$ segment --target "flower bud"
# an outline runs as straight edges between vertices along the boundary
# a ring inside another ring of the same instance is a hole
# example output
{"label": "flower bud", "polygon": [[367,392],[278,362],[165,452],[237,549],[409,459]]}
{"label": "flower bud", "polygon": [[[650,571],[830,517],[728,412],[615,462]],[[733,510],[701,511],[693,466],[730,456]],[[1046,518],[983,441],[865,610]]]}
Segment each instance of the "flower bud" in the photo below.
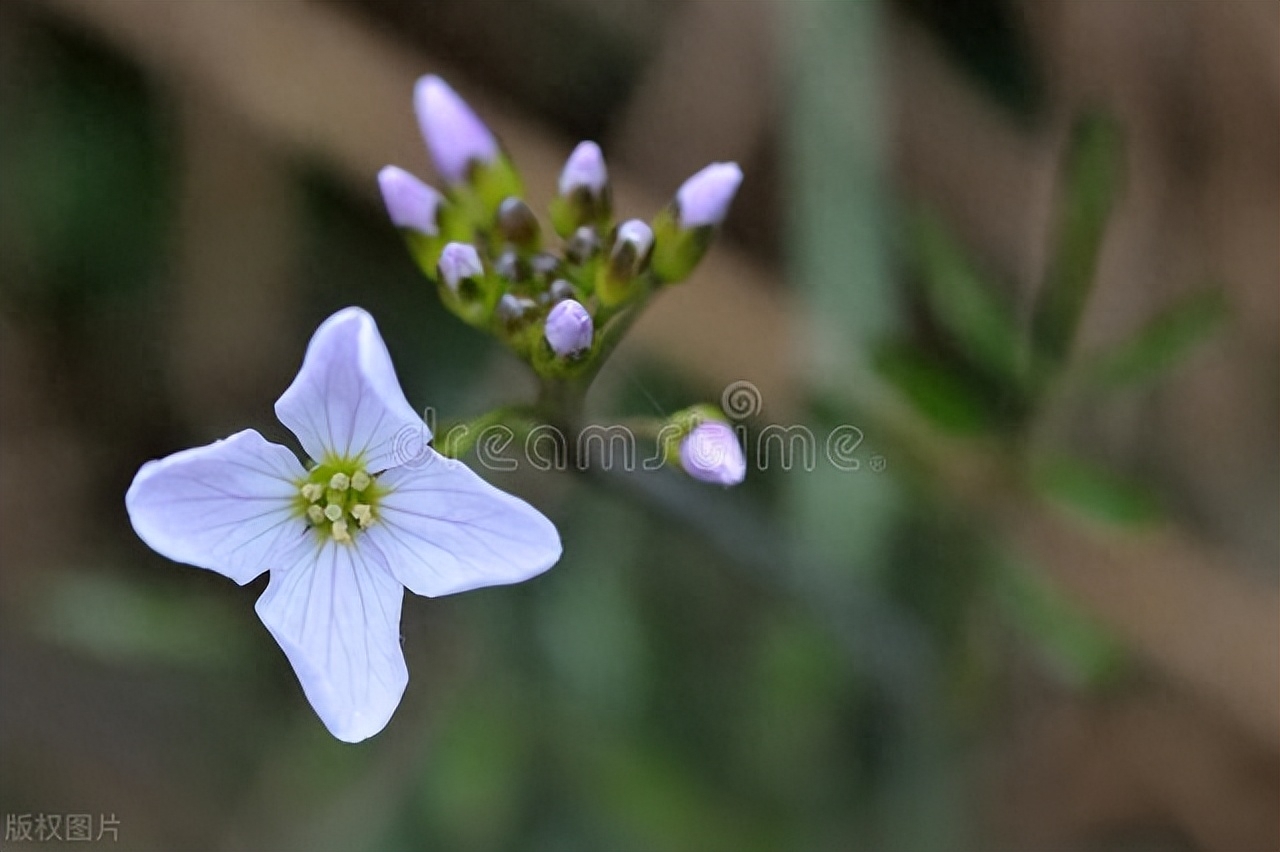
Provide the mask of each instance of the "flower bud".
{"label": "flower bud", "polygon": [[557,274],[560,268],[560,259],[554,254],[546,252],[540,252],[533,255],[529,258],[530,270],[534,276],[539,276],[545,279]]}
{"label": "flower bud", "polygon": [[575,298],[577,294],[574,285],[565,279],[556,279],[550,286],[548,293],[550,301],[555,302],[559,302]]}
{"label": "flower bud", "polygon": [[439,232],[439,210],[445,199],[441,194],[411,174],[395,166],[386,166],[378,173],[378,181],[385,206],[392,221],[397,227],[410,229],[426,236],[436,236]]}
{"label": "flower bud", "polygon": [[639,273],[653,243],[653,233],[648,224],[638,219],[631,219],[619,225],[610,257],[610,264],[618,267],[617,271],[621,274],[633,276]]}
{"label": "flower bud", "polygon": [[428,75],[418,79],[414,94],[415,108],[421,130],[433,160],[441,176],[450,183],[459,183],[466,180],[471,163],[487,164],[499,158],[500,149],[496,139],[480,119],[449,85],[435,75]]}
{"label": "flower bud", "polygon": [[576,229],[567,242],[564,253],[567,260],[573,263],[582,264],[594,257],[601,247],[599,237],[595,229],[589,226],[583,226]]}
{"label": "flower bud", "polygon": [[560,195],[568,197],[581,188],[593,196],[601,196],[608,184],[608,175],[601,149],[595,142],[585,141],[579,143],[566,162],[560,176],[558,186]]}
{"label": "flower bud", "polygon": [[599,146],[592,142],[581,142],[572,152],[561,173],[558,185],[559,195],[551,201],[550,211],[552,224],[557,233],[564,239],[584,225],[606,225],[611,215],[611,195],[606,166]]}
{"label": "flower bud", "polygon": [[718,420],[705,420],[693,428],[681,441],[679,451],[681,466],[693,478],[703,482],[726,486],[736,485],[744,481],[746,470],[746,460],[736,434],[728,424]]}
{"label": "flower bud", "polygon": [[742,180],[742,172],[736,163],[715,163],[707,166],[686,180],[676,193],[676,206],[679,223],[683,228],[694,228],[719,225],[723,220]]}
{"label": "flower bud", "polygon": [[571,357],[589,349],[593,343],[594,328],[592,318],[583,305],[575,300],[567,299],[556,304],[549,313],[546,322],[544,335],[553,352],[559,357]]}
{"label": "flower bud", "polygon": [[509,243],[518,247],[527,249],[536,248],[540,237],[540,227],[536,216],[528,204],[518,197],[507,197],[499,206],[496,217],[496,227],[499,234]]}
{"label": "flower bud", "polygon": [[504,294],[499,300],[495,308],[495,317],[510,330],[521,326],[537,308],[536,303],[530,299],[509,294]]}
{"label": "flower bud", "polygon": [[647,268],[653,243],[653,232],[647,224],[635,218],[620,224],[616,230],[608,261],[600,269],[596,277],[596,293],[605,306],[613,306],[623,303],[635,294],[635,279]]}
{"label": "flower bud", "polygon": [[483,265],[475,248],[467,243],[451,242],[443,248],[438,265],[438,271],[441,279],[451,291],[458,292],[461,284],[465,281],[480,278],[484,273]]}
{"label": "flower bud", "polygon": [[527,280],[530,272],[528,264],[524,262],[517,251],[510,249],[501,252],[493,261],[493,272],[510,283],[519,283]]}
{"label": "flower bud", "polygon": [[708,166],[686,180],[677,192],[672,204],[658,214],[654,221],[655,243],[651,267],[658,282],[671,283],[685,279],[705,254],[742,180],[742,172],[735,163],[716,163]]}

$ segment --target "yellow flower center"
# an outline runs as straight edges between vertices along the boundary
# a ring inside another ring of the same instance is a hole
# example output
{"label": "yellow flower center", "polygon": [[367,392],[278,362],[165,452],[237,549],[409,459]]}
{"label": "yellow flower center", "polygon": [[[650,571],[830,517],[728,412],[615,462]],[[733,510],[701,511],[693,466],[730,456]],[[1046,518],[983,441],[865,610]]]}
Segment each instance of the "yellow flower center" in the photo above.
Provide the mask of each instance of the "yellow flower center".
{"label": "yellow flower center", "polygon": [[298,509],[307,522],[322,538],[330,537],[337,542],[347,544],[376,521],[376,505],[382,493],[375,478],[364,469],[359,459],[328,459],[311,468],[306,478],[298,483]]}

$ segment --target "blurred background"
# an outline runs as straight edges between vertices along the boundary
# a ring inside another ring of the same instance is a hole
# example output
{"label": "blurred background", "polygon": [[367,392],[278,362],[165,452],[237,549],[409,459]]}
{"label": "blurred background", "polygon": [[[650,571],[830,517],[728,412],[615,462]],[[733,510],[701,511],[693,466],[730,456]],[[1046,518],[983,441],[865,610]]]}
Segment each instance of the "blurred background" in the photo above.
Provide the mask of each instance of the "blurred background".
{"label": "blurred background", "polygon": [[[610,0],[287,2],[17,0],[0,5],[0,799],[7,848],[59,848],[60,840],[22,839],[19,816],[90,814],[102,843],[129,850],[1152,850],[1226,852],[1280,849],[1280,676],[1277,657],[1280,434],[1280,5],[1242,2]],[[651,217],[689,174],[712,160],[738,160],[747,177],[717,247],[689,282],[659,298],[592,392],[598,418],[673,412],[746,380],[762,402],[743,422],[755,437],[771,423],[858,427],[857,469],[771,465],[729,493],[672,473],[588,476],[520,470],[499,480],[554,518],[566,544],[561,564],[523,586],[406,602],[402,628],[411,684],[387,731],[354,748],[329,738],[252,608],[266,577],[245,588],[154,555],[130,531],[122,495],[142,462],[250,426],[287,440],[271,412],[318,320],[355,302],[377,317],[412,404],[461,418],[531,393],[518,362],[442,310],[383,214],[373,176],[387,162],[431,175],[411,109],[412,81],[428,71],[445,75],[504,139],[541,210],[576,139],[603,144],[622,215]],[[1030,344],[1036,376],[1011,366]]]}

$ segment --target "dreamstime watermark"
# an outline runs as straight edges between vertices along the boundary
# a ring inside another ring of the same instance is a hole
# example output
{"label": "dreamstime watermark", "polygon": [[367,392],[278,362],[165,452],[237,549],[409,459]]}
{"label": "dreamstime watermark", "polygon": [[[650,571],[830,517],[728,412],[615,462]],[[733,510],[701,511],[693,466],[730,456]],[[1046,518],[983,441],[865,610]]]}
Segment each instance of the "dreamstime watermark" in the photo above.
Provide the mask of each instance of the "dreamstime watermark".
{"label": "dreamstime watermark", "polygon": [[[487,470],[505,472],[518,470],[523,463],[541,471],[596,468],[604,470],[655,471],[668,464],[667,445],[681,433],[678,425],[667,423],[655,433],[642,436],[626,424],[588,425],[573,435],[547,423],[519,432],[504,423],[489,424],[479,429],[466,423],[453,426],[444,435],[436,433],[436,410],[427,407],[424,412],[424,427],[403,428],[395,437],[394,456],[399,466],[422,467],[433,457],[425,451],[434,438],[436,445],[456,446],[464,442],[474,447],[476,461]],[[758,471],[773,469],[814,471],[822,459],[837,470],[852,472],[868,469],[878,474],[887,467],[883,456],[875,453],[864,459],[861,449],[866,435],[854,424],[839,424],[821,437],[804,424],[768,424],[753,430],[748,424],[763,408],[763,396],[753,383],[736,380],[721,393],[721,406],[742,446],[748,450],[749,463]],[[698,457],[699,462],[714,464],[722,459]],[[715,446],[698,447],[704,453],[719,452]]]}

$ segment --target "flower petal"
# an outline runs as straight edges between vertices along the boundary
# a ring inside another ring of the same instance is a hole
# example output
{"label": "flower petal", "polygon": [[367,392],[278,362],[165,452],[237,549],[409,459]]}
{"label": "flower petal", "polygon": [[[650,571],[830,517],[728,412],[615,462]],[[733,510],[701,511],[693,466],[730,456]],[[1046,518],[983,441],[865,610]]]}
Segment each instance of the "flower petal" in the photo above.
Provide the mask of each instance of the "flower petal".
{"label": "flower petal", "polygon": [[366,542],[380,550],[395,577],[417,595],[438,596],[486,586],[522,582],[550,568],[562,555],[559,535],[550,521],[527,503],[490,485],[462,463],[429,450],[422,463],[388,470],[377,482],[387,491],[379,500],[377,521],[362,533],[361,545]]}
{"label": "flower petal", "polygon": [[400,621],[403,587],[376,559],[369,559],[358,544],[320,543],[314,540],[311,548],[283,570],[273,570],[269,584],[254,609],[284,651],[300,681],[305,695],[327,728],[337,739],[357,743],[383,730],[397,707],[407,684],[408,674],[400,644]]}
{"label": "flower petal", "polygon": [[285,447],[268,442],[255,430],[246,430],[206,446],[185,450],[145,464],[137,473],[126,495],[126,507],[136,533],[153,549],[172,560],[219,572],[244,585],[289,555],[305,537],[305,523],[295,510],[298,482],[306,473],[294,454]]}
{"label": "flower petal", "polygon": [[354,307],[341,310],[322,323],[312,338],[297,377],[276,403],[275,410],[280,420],[295,433],[311,458],[317,461],[333,456],[348,459],[360,458],[371,474],[412,460],[425,450],[431,432],[405,399],[386,348],[369,313]]}

